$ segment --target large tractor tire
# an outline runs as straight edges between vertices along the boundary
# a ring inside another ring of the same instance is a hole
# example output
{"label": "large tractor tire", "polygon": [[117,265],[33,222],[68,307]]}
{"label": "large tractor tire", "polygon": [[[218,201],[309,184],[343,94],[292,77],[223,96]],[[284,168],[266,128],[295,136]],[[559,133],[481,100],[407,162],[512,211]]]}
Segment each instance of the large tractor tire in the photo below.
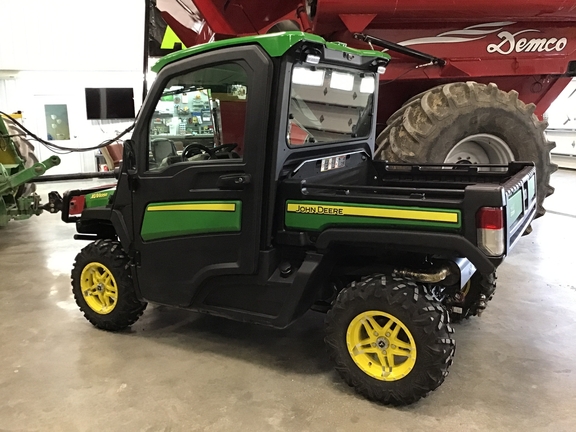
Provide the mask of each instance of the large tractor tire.
{"label": "large tractor tire", "polygon": [[537,218],[545,213],[542,203],[554,190],[550,185],[550,176],[558,167],[550,161],[550,151],[555,147],[555,143],[547,141],[544,132],[548,124],[534,116],[535,105],[521,102],[516,91],[504,92],[494,84],[485,85],[474,82],[458,82],[438,86],[416,96],[406,102],[403,107],[389,118],[386,129],[377,138],[375,157],[392,162],[420,163],[505,164],[515,160],[535,162],[537,170],[538,194]]}
{"label": "large tractor tire", "polygon": [[267,32],[268,33],[273,33],[289,31],[301,31],[301,29],[299,25],[296,21],[292,20],[285,20],[277,23],[270,28]]}
{"label": "large tractor tire", "polygon": [[[7,128],[10,135],[16,135],[12,137],[13,144],[15,144],[16,150],[23,161],[25,168],[28,168],[39,162],[34,152],[34,147],[28,140],[24,138],[25,132],[9,121],[5,121]],[[37,186],[33,183],[28,183],[20,186],[16,194],[16,198],[30,195],[35,192]]]}

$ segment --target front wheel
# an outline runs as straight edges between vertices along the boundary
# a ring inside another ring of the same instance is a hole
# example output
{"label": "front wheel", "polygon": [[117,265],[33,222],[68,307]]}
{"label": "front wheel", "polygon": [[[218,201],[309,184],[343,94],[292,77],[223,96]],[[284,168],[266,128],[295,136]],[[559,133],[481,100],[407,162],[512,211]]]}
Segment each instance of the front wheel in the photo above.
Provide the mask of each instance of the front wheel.
{"label": "front wheel", "polygon": [[129,265],[129,259],[118,242],[110,240],[98,240],[84,247],[76,258],[72,272],[72,289],[76,302],[87,320],[100,329],[115,331],[124,329],[135,323],[142,314],[147,304],[138,300],[134,287]]}
{"label": "front wheel", "polygon": [[448,314],[442,306],[427,295],[424,287],[408,280],[380,275],[375,275],[353,284],[341,291],[332,309],[328,312],[326,320],[327,332],[325,340],[331,357],[336,365],[336,369],[345,381],[357,391],[369,399],[387,404],[406,405],[417,401],[439,386],[445,379],[455,351],[455,343],[451,335],[453,331],[449,324]]}

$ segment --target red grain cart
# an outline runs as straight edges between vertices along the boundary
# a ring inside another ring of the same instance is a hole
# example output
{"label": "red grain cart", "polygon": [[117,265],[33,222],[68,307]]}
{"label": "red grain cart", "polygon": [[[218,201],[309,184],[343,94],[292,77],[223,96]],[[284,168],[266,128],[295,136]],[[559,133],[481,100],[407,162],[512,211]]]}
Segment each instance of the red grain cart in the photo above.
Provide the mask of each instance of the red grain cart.
{"label": "red grain cart", "polygon": [[389,41],[406,48],[423,52],[429,56],[400,52],[391,45],[390,53],[394,59],[382,77],[378,111],[379,131],[377,156],[394,162],[469,163],[487,163],[504,164],[514,160],[530,160],[536,163],[538,174],[539,215],[543,215],[542,200],[553,192],[548,179],[557,167],[550,162],[550,151],[555,145],[545,139],[543,114],[576,74],[576,0],[510,0],[503,2],[476,0],[457,2],[450,0],[308,0],[305,4],[294,0],[157,0],[157,7],[166,21],[186,46],[231,36],[299,29],[358,47],[366,47],[368,39],[376,47],[380,40]]}

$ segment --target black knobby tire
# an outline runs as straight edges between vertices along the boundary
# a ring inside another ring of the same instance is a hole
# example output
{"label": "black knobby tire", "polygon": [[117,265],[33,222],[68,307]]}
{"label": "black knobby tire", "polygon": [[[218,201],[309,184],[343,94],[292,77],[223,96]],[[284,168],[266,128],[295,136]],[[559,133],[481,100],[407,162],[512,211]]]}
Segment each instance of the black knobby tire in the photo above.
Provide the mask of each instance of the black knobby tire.
{"label": "black knobby tire", "polygon": [[450,314],[451,322],[456,323],[469,318],[483,312],[487,305],[488,301],[492,300],[496,287],[496,273],[493,273],[486,275],[476,272],[472,277],[465,288],[465,296],[462,302],[456,304],[453,306],[461,308],[462,312],[460,313],[455,313],[453,308]]}
{"label": "black knobby tire", "polygon": [[[12,138],[17,152],[24,162],[24,167],[29,168],[38,162],[38,160],[34,152],[34,147],[28,140],[23,137],[27,134],[13,123],[9,121],[6,122],[8,132],[12,135],[17,135]],[[36,189],[35,183],[25,183],[18,188],[15,197],[18,198],[28,196],[34,193]]]}
{"label": "black knobby tire", "polygon": [[[136,322],[146,308],[147,303],[141,301],[137,298],[131,274],[128,257],[117,241],[102,239],[86,245],[76,257],[71,275],[72,279],[72,289],[76,302],[87,320],[98,328],[110,331],[117,331],[125,329]],[[82,292],[81,283],[81,275],[84,268],[90,263],[100,263],[108,268],[116,281],[117,291],[117,300],[114,308],[110,313],[102,314],[96,312],[87,303]]]}
{"label": "black knobby tire", "polygon": [[550,185],[550,175],[557,170],[557,165],[551,163],[550,152],[556,144],[548,141],[544,134],[548,122],[540,121],[534,114],[535,104],[526,104],[519,100],[517,91],[504,92],[494,84],[485,85],[474,82],[458,82],[443,85],[433,88],[410,99],[395,113],[388,119],[386,129],[378,136],[376,144],[376,157],[391,162],[422,163],[443,163],[453,147],[463,139],[478,134],[490,134],[503,140],[509,147],[517,161],[532,161],[536,163],[538,188],[538,203],[537,218],[545,213],[542,204],[545,198],[553,193],[554,189]]}
{"label": "black knobby tire", "polygon": [[[380,275],[373,275],[350,285],[341,291],[326,318],[326,333],[325,342],[331,358],[335,363],[336,370],[348,384],[361,394],[371,400],[393,405],[406,405],[415,402],[440,386],[447,375],[455,353],[455,342],[452,337],[453,330],[450,325],[448,313],[440,303],[436,302],[426,294],[424,287],[408,280]],[[360,313],[374,310],[384,312],[397,318],[408,328],[414,339],[417,353],[415,364],[405,377],[393,381],[385,381],[374,378],[361,370],[352,358],[347,346],[346,337],[349,325]]]}

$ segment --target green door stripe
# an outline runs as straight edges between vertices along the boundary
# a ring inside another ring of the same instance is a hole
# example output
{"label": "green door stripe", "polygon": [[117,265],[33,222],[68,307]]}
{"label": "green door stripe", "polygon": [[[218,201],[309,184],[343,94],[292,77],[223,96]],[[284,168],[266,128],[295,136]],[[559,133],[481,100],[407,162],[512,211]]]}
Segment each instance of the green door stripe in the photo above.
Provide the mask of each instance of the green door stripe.
{"label": "green door stripe", "polygon": [[363,204],[308,201],[286,201],[285,225],[289,228],[320,230],[330,225],[392,225],[415,226],[438,228],[461,228],[461,215],[459,210],[419,207],[379,206]]}
{"label": "green door stripe", "polygon": [[242,201],[193,201],[191,202],[176,202],[152,203],[147,206],[142,224],[141,237],[145,241],[188,235],[214,233],[239,232],[241,229]]}

